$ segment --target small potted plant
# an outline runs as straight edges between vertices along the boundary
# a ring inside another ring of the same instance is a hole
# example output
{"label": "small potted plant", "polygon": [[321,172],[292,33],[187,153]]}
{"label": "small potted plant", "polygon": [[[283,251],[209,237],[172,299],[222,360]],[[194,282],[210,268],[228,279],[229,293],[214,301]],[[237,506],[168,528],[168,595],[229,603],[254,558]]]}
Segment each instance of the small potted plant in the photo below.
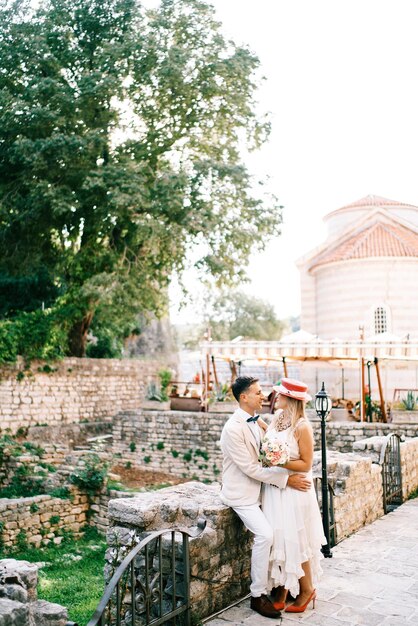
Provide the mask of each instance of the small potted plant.
{"label": "small potted plant", "polygon": [[237,409],[238,405],[232,395],[231,388],[229,384],[226,383],[222,385],[217,385],[216,389],[213,390],[209,399],[208,408],[209,406],[209,412],[216,413],[232,413]]}
{"label": "small potted plant", "polygon": [[167,391],[172,375],[169,370],[161,370],[158,372],[159,380],[159,385],[154,381],[152,381],[148,384],[145,399],[141,404],[141,408],[151,410],[170,410],[170,403]]}
{"label": "small potted plant", "polygon": [[392,423],[414,423],[418,422],[418,397],[416,394],[416,390],[408,390],[405,396],[399,398],[397,402],[393,402],[390,409],[390,415]]}

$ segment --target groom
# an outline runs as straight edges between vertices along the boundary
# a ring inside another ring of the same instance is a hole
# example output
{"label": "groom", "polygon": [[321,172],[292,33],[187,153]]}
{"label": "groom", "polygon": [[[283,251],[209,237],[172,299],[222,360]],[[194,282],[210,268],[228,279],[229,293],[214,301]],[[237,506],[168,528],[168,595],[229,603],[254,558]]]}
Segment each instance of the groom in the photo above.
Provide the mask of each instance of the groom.
{"label": "groom", "polygon": [[271,527],[260,508],[260,495],[262,482],[281,488],[290,487],[303,491],[310,489],[310,482],[305,476],[297,474],[289,475],[285,469],[277,467],[264,468],[259,461],[259,450],[263,431],[257,422],[264,397],[257,378],[243,376],[237,378],[232,385],[232,392],[240,406],[224,425],[220,441],[223,454],[223,470],[220,496],[223,503],[233,508],[244,524],[254,535],[254,541],[251,560],[251,608],[266,617],[278,618],[281,613],[275,609],[267,593],[269,557],[273,539],[273,532]]}

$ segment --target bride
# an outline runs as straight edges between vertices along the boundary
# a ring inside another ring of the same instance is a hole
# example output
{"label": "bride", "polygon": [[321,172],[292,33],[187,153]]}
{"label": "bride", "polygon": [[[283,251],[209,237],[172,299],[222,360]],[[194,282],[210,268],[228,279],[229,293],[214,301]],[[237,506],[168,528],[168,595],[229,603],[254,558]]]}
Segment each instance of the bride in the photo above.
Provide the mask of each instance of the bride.
{"label": "bride", "polygon": [[[312,601],[314,608],[315,596],[315,586],[322,572],[320,561],[322,557],[321,546],[326,544],[321,517],[313,484],[309,491],[297,491],[291,488],[277,489],[265,483],[262,501],[262,509],[273,529],[274,536],[269,568],[269,581],[275,608],[287,612],[303,612]],[[307,386],[302,382],[287,378],[283,378],[280,385],[272,388],[279,394],[275,405],[278,410],[266,432],[266,437],[278,439],[287,443],[291,459],[283,466],[291,473],[305,473],[311,478],[314,446],[312,428],[305,414],[305,405],[311,398],[307,392]],[[288,590],[295,600],[285,607]]]}

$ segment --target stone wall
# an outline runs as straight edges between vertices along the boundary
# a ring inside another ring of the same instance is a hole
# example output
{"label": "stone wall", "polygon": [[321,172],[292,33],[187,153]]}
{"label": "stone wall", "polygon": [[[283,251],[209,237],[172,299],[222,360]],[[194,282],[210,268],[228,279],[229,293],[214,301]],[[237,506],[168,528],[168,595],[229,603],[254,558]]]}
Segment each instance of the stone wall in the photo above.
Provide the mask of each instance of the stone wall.
{"label": "stone wall", "polygon": [[[328,453],[327,462],[328,481],[332,485],[334,492],[334,513],[337,543],[383,515],[383,497],[381,467],[373,463],[371,459],[352,453],[339,453],[334,451]],[[321,476],[321,462],[320,453],[315,453],[313,471],[316,476]]]}
{"label": "stone wall", "polygon": [[4,498],[0,499],[1,541],[5,548],[9,549],[17,543],[26,542],[35,546],[45,545],[51,542],[59,544],[65,531],[71,531],[77,535],[85,524],[87,520],[88,502],[87,496],[79,493],[76,489],[71,488],[71,499],[63,499],[45,495],[41,495],[30,497],[11,499]]}
{"label": "stone wall", "polygon": [[[204,518],[208,524],[202,536],[190,540],[191,587],[191,597],[195,623],[226,606],[249,591],[251,536],[231,509],[222,504],[218,496],[220,485],[214,483],[210,485],[191,482],[157,491],[110,500],[108,510],[109,529],[108,536],[109,549],[107,555],[108,565],[105,569],[109,580],[115,567],[114,554],[124,544],[127,550],[121,553],[120,561],[126,554],[128,549],[135,544],[132,533],[142,536],[144,532],[181,526],[195,527],[199,518]],[[337,540],[342,540],[383,515],[381,467],[368,458],[352,453],[341,453],[334,451],[329,454],[327,466],[329,478],[334,488],[334,506]],[[320,454],[315,452],[314,471],[318,476],[320,465]],[[418,440],[406,446],[412,453]]]}
{"label": "stone wall", "polygon": [[107,531],[109,526],[108,511],[108,507],[110,499],[129,498],[137,496],[138,492],[127,492],[110,489],[111,490],[106,489],[98,495],[91,496],[90,509],[90,525],[94,526],[98,531],[100,533],[104,535]]}
{"label": "stone wall", "polygon": [[67,609],[57,604],[37,599],[38,565],[24,561],[18,561],[13,559],[0,560],[0,625],[5,626],[66,626],[68,618]]}
{"label": "stone wall", "polygon": [[45,444],[39,449],[40,455],[34,454],[34,451],[29,450],[22,454],[17,455],[12,453],[7,448],[3,448],[0,463],[0,490],[10,485],[13,479],[20,469],[26,468],[25,475],[31,474],[34,478],[38,476],[40,481],[42,476],[47,476],[47,467],[49,471],[55,471],[63,464],[68,451],[66,447],[54,444]]}
{"label": "stone wall", "polygon": [[418,438],[403,442],[400,444],[401,460],[402,486],[403,499],[405,500],[413,491],[418,489]]}
{"label": "stone wall", "polygon": [[[225,414],[169,411],[135,410],[122,412],[115,417],[113,427],[113,451],[123,459],[136,465],[158,471],[169,471],[176,476],[193,477],[198,480],[218,480],[222,466],[222,455],[219,443],[222,429],[229,415]],[[352,452],[354,442],[375,435],[382,436],[394,432],[407,437],[418,437],[418,424],[394,424],[337,422],[326,422],[327,449],[343,452]],[[320,450],[321,432],[320,421],[312,419],[316,450]]]}
{"label": "stone wall", "polygon": [[228,415],[222,414],[184,412],[176,411],[155,411],[138,410],[124,412],[115,416],[113,428],[113,453],[120,455],[124,462],[129,461],[133,464],[157,471],[168,471],[177,477],[193,477],[198,480],[218,480],[222,466],[222,456],[219,444],[221,432]]}
{"label": "stone wall", "polygon": [[157,361],[105,359],[88,359],[66,358],[51,364],[32,362],[27,370],[22,361],[0,367],[0,426],[2,430],[9,428],[15,433],[19,427],[25,428],[39,424],[55,425],[73,422],[111,419],[113,415],[119,411],[138,407],[145,393],[148,382],[154,380],[161,365]]}
{"label": "stone wall", "polygon": [[[347,422],[336,422],[328,421],[326,424],[326,432],[327,448],[343,452],[349,452],[353,450],[353,443],[373,436],[385,436],[391,433],[396,433],[405,437],[412,438],[418,436],[418,423],[413,424],[411,423],[398,424],[390,423],[369,423]],[[321,428],[319,420],[311,420],[314,431],[315,443],[315,449],[320,449],[321,441]]]}
{"label": "stone wall", "polygon": [[92,422],[83,422],[68,424],[60,424],[48,426],[33,426],[29,428],[26,435],[26,439],[32,442],[37,443],[46,449],[44,442],[49,442],[57,446],[61,445],[70,450],[76,447],[89,445],[90,440],[105,435],[110,435],[112,431],[112,423],[109,421],[94,421]]}
{"label": "stone wall", "polygon": [[[196,527],[199,519],[204,518],[208,524],[200,536],[189,540],[190,551],[192,624],[196,624],[205,617],[225,607],[234,600],[245,595],[248,591],[252,537],[244,528],[239,519],[231,509],[222,504],[218,497],[219,486],[191,482],[157,491],[136,495],[132,498],[111,500],[109,504],[109,515],[110,527],[107,535],[109,548],[106,554],[108,565],[105,570],[109,579],[115,567],[114,554],[122,546],[133,547],[131,530],[140,535],[146,532],[167,528],[184,527]],[[121,558],[127,552],[122,552]]]}

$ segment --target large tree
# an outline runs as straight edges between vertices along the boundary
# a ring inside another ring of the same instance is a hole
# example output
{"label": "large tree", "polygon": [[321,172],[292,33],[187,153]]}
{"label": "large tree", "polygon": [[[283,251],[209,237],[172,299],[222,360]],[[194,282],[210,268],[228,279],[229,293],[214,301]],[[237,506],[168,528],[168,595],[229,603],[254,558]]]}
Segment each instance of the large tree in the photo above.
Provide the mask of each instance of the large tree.
{"label": "large tree", "polygon": [[4,3],[0,15],[0,291],[3,298],[0,315],[9,322],[20,315],[43,314],[66,328],[68,354],[83,356],[89,328],[106,329],[107,319],[114,332],[131,330],[138,311],[161,313],[166,303],[166,287],[174,270],[182,271],[190,247],[197,244],[200,253],[197,265],[221,284],[243,276],[249,253],[256,246],[262,247],[280,220],[280,209],[274,199],[263,196],[241,160],[242,147],[258,148],[269,134],[269,124],[256,115],[258,59],[247,49],[224,39],[212,7],[198,0],[162,0],[157,10],[145,10],[136,0],[44,0],[36,10],[29,0]]}
{"label": "large tree", "polygon": [[231,340],[239,336],[247,339],[262,340],[278,340],[282,335],[286,324],[278,319],[272,304],[262,299],[247,294],[241,291],[231,291],[219,294],[207,308],[206,321],[211,328],[211,335],[213,340]]}

